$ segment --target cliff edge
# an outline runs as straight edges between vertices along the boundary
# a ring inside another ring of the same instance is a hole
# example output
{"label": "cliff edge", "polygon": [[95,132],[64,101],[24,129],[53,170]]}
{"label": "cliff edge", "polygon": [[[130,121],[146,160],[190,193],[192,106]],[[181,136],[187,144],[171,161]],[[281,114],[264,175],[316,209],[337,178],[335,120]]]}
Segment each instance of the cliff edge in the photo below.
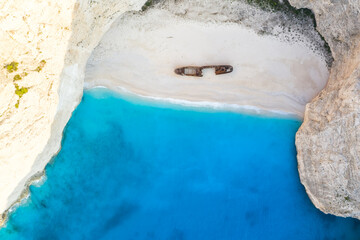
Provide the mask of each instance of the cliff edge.
{"label": "cliff edge", "polygon": [[0,225],[5,221],[6,213],[10,207],[23,197],[27,195],[28,185],[34,178],[42,176],[44,168],[48,162],[60,149],[62,134],[63,130],[73,111],[80,101],[82,96],[85,65],[92,51],[115,19],[126,11],[140,10],[146,0],[64,0],[59,3],[49,0],[40,1],[36,0],[15,0],[0,2],[0,103],[0,138]]}
{"label": "cliff edge", "polygon": [[298,8],[309,8],[314,12],[317,23],[317,28],[330,46],[334,60],[327,85],[323,91],[306,106],[304,121],[296,136],[296,145],[298,153],[298,168],[301,181],[314,205],[323,212],[345,217],[352,217],[360,219],[360,83],[360,1],[336,1],[318,0],[314,1],[306,0],[290,0],[291,4]]}

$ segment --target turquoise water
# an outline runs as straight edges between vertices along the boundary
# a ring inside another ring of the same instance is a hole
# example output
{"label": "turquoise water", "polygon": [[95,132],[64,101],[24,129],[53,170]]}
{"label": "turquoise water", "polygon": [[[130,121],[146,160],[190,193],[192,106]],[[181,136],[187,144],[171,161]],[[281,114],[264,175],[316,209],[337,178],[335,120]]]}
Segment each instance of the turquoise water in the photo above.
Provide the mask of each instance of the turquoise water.
{"label": "turquoise water", "polygon": [[360,239],[360,223],[356,220],[339,218],[321,213],[310,202],[298,177],[294,136],[301,122],[293,120],[264,118],[233,113],[188,109],[172,106],[160,106],[134,99],[125,99],[103,88],[86,92],[82,101],[74,113],[66,128],[61,151],[46,168],[47,180],[40,186],[30,186],[31,196],[27,202],[11,213],[7,225],[0,230],[0,239],[192,239],[302,239]]}

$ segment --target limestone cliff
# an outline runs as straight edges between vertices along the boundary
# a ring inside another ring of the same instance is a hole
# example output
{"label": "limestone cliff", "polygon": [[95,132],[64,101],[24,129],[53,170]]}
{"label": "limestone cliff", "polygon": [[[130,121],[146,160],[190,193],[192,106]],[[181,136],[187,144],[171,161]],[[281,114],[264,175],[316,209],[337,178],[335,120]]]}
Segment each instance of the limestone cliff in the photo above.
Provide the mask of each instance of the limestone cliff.
{"label": "limestone cliff", "polygon": [[309,8],[314,12],[317,22],[317,28],[330,46],[334,59],[328,83],[324,90],[306,107],[304,122],[296,135],[296,145],[298,153],[298,167],[301,180],[310,198],[317,208],[324,212],[346,217],[354,217],[360,219],[360,0],[348,0],[340,1],[318,0],[314,1],[308,0],[290,0],[291,4],[299,8]]}
{"label": "limestone cliff", "polygon": [[[132,10],[139,10],[145,1],[141,0],[64,0],[58,3],[51,0],[31,0],[27,1],[19,0],[0,2],[0,103],[0,177],[0,214],[4,212],[18,200],[21,194],[25,194],[30,178],[40,175],[48,161],[60,148],[61,139],[63,130],[74,109],[80,101],[82,96],[85,65],[90,54],[113,21],[122,13]],[[1,214],[0,219],[0,226],[3,219],[6,214]]]}

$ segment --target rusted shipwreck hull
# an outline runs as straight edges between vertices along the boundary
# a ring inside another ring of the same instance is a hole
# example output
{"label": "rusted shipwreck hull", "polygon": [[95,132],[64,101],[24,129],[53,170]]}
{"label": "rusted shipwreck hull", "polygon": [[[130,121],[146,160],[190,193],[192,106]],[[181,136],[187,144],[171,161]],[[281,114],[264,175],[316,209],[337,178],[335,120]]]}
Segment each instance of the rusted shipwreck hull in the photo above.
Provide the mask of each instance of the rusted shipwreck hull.
{"label": "rusted shipwreck hull", "polygon": [[179,75],[192,76],[201,77],[203,76],[202,71],[204,69],[210,68],[214,68],[215,70],[215,74],[217,75],[230,73],[233,71],[233,67],[230,65],[210,65],[208,66],[200,66],[202,67],[194,66],[189,66],[177,68],[175,69],[175,73]]}

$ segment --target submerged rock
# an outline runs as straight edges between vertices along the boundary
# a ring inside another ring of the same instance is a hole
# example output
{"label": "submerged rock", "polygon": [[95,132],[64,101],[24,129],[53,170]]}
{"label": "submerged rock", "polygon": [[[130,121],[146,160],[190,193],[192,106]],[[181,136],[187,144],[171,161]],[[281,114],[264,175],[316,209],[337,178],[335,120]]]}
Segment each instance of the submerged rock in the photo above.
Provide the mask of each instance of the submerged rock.
{"label": "submerged rock", "polygon": [[299,8],[309,8],[314,12],[317,22],[317,28],[330,46],[334,59],[328,83],[324,90],[306,106],[304,121],[296,136],[296,145],[298,153],[298,167],[301,180],[313,204],[323,212],[345,217],[352,217],[360,219],[360,86],[360,1],[330,1],[290,0],[291,4]]}

